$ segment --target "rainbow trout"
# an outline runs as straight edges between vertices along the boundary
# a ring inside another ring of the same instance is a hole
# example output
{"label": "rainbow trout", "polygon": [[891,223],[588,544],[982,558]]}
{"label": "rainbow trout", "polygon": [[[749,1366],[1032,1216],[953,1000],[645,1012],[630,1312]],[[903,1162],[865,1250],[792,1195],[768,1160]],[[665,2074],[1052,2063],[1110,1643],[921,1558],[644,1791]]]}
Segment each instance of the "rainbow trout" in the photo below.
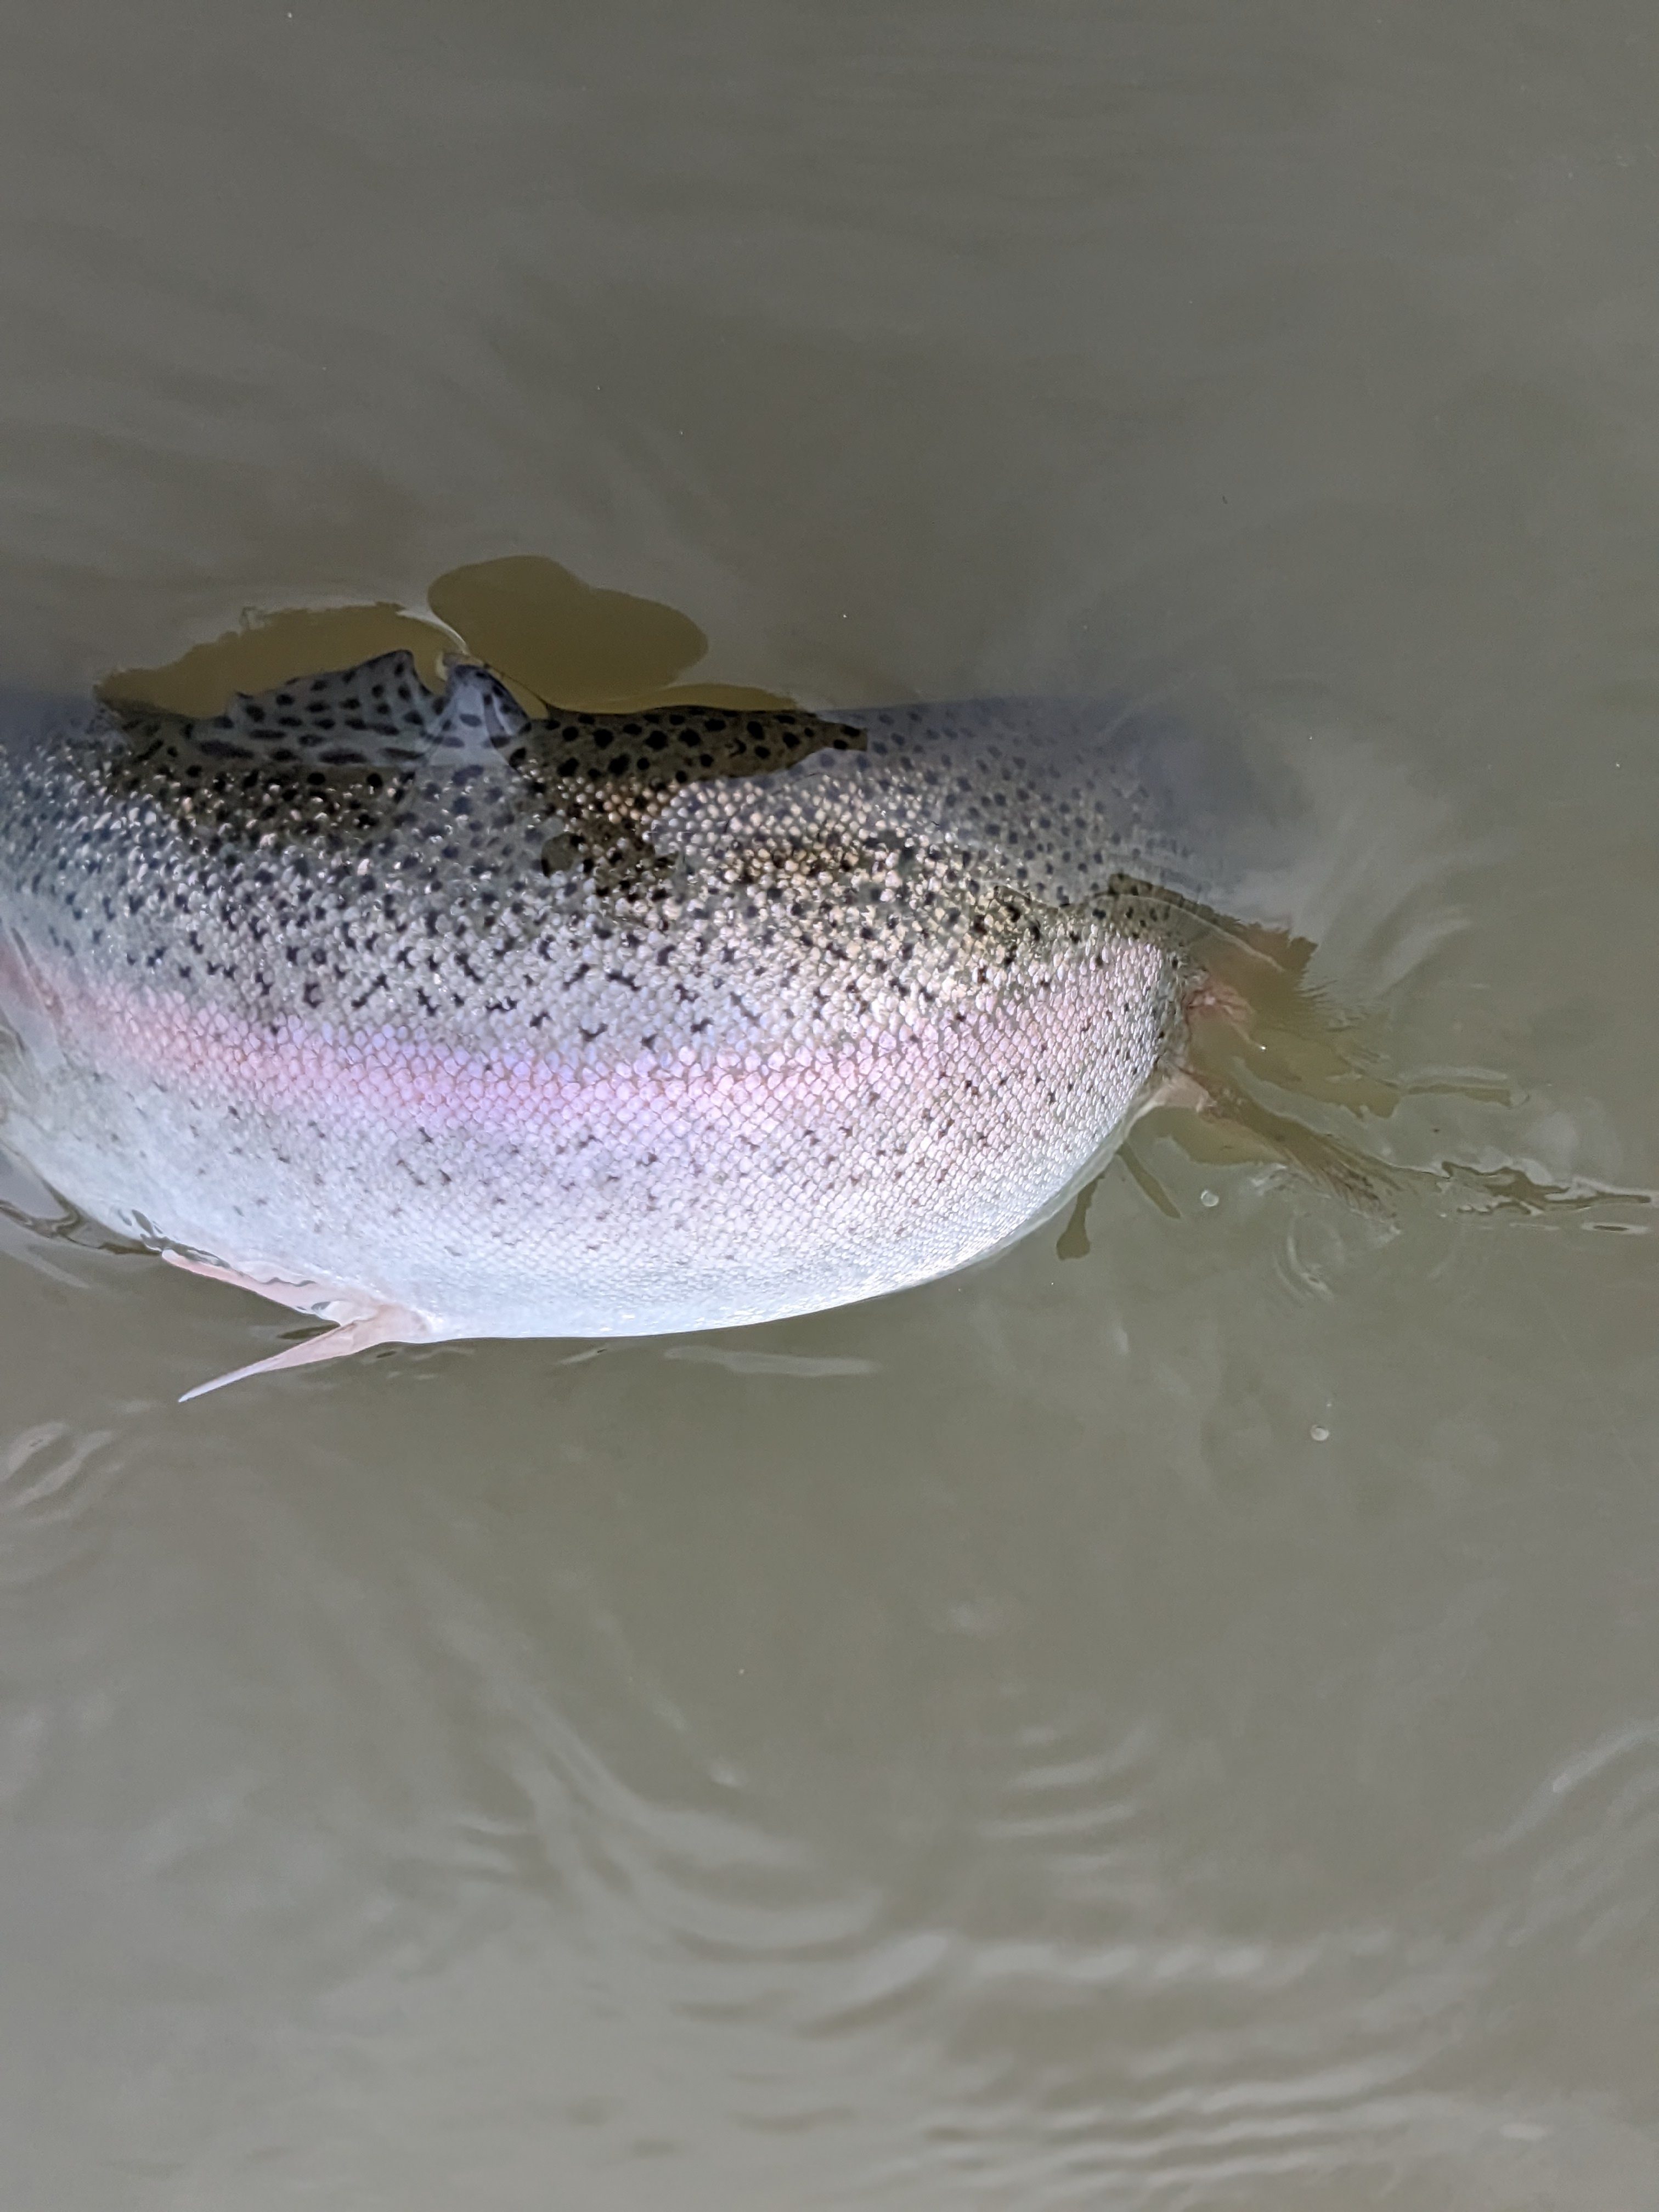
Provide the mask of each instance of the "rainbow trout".
{"label": "rainbow trout", "polygon": [[836,719],[680,706],[634,714],[527,713],[484,667],[453,665],[440,697],[398,653],[234,702],[207,720],[106,707],[14,708],[0,762],[0,1008],[9,1031],[5,1140],[79,1209],[167,1255],[337,1324],[261,1365],[289,1365],[392,1340],[641,1334],[754,1323],[888,1292],[959,1268],[1048,1214],[1103,1158],[1169,1067],[1182,1027],[1184,868],[1146,775],[1145,746],[1099,713],[1054,709],[1044,729],[1018,703],[862,711]]}

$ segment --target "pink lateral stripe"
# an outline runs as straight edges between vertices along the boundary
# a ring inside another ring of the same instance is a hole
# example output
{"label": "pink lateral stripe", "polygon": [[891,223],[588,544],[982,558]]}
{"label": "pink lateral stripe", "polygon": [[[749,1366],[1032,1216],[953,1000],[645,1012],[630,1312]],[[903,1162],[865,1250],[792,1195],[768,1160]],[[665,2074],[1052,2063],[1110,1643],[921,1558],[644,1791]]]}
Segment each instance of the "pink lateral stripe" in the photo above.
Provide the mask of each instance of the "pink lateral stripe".
{"label": "pink lateral stripe", "polygon": [[492,1055],[399,1036],[392,1026],[347,1034],[327,1024],[313,1029],[288,1015],[268,1028],[148,986],[135,993],[78,981],[53,994],[71,1029],[98,1039],[97,1062],[108,1073],[118,1059],[131,1079],[289,1114],[447,1130],[501,1133],[553,1120],[664,1113],[670,1121],[745,1120],[751,1110],[821,1112],[828,1101],[874,1081],[883,1090],[933,1093],[954,1081],[958,1056],[948,1047],[975,1038],[975,1060],[984,1070],[987,1037],[994,1041],[992,1060],[1012,1071],[1032,1051],[1052,1010],[1047,993],[990,1013],[975,1011],[961,1026],[927,1024],[903,1033],[884,1032],[845,1046],[800,1045],[716,1055],[710,1062],[641,1060],[623,1067],[569,1065],[523,1052]]}

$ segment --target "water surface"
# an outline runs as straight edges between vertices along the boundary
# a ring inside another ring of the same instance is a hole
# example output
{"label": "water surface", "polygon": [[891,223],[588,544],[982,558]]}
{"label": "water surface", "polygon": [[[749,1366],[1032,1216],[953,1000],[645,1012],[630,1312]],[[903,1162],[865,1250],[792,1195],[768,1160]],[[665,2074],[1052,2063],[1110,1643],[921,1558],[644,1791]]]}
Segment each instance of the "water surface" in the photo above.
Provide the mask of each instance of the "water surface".
{"label": "water surface", "polygon": [[681,611],[713,641],[700,676],[825,703],[1036,690],[1145,699],[1314,796],[1298,888],[1321,985],[1413,1095],[1363,1139],[1411,1173],[1382,1212],[1261,1160],[1201,1159],[1149,1124],[1060,1258],[1053,1228],[978,1271],[888,1303],[708,1340],[408,1349],[176,1407],[179,1390],[279,1342],[284,1317],[75,1229],[16,1176],[0,1275],[0,2112],[18,2212],[392,2212],[1091,2206],[1619,2211],[1659,2198],[1659,1644],[1654,1262],[1647,1208],[1593,1195],[1653,1186],[1659,495],[1656,35],[1646,8],[1255,0],[1093,7],[284,5],[66,4],[10,24],[0,118],[0,674],[49,689],[167,662],[258,607],[418,601],[434,576],[518,553]]}

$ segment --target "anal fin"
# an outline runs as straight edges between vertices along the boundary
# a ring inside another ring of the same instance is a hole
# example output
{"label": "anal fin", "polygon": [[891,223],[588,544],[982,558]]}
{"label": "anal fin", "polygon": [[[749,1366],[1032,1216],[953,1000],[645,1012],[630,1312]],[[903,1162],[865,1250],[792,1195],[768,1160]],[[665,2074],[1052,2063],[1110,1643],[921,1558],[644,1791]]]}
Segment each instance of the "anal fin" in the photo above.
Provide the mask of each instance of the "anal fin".
{"label": "anal fin", "polygon": [[230,1370],[182,1394],[181,1404],[247,1377],[349,1356],[385,1343],[430,1341],[438,1332],[424,1315],[367,1293],[319,1283],[263,1279],[249,1273],[167,1249],[161,1255],[168,1264],[212,1280],[222,1282],[330,1322],[333,1325],[267,1358]]}
{"label": "anal fin", "polygon": [[332,1326],[270,1357],[230,1370],[184,1393],[179,1402],[185,1403],[248,1377],[349,1356],[381,1344],[418,1340],[428,1333],[405,1309],[387,1306],[353,1321]]}

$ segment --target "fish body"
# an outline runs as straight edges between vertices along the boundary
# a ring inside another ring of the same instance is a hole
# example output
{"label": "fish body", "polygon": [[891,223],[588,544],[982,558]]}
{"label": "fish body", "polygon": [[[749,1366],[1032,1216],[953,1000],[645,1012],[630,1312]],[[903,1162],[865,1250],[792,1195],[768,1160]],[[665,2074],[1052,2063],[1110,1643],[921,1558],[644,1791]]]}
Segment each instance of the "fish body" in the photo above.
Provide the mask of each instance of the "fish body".
{"label": "fish body", "polygon": [[633,1335],[761,1322],[893,1291],[951,1271],[1017,1236],[1099,1162],[1166,1064],[1181,1023],[1180,857],[1110,721],[1042,738],[1019,706],[874,710],[835,719],[683,706],[630,714],[527,714],[484,668],[456,666],[436,697],[402,653],[299,682],[200,721],[108,706],[36,710],[0,752],[0,1009],[11,1031],[5,1140],[91,1217],[336,1320],[393,1315],[382,1335]]}

